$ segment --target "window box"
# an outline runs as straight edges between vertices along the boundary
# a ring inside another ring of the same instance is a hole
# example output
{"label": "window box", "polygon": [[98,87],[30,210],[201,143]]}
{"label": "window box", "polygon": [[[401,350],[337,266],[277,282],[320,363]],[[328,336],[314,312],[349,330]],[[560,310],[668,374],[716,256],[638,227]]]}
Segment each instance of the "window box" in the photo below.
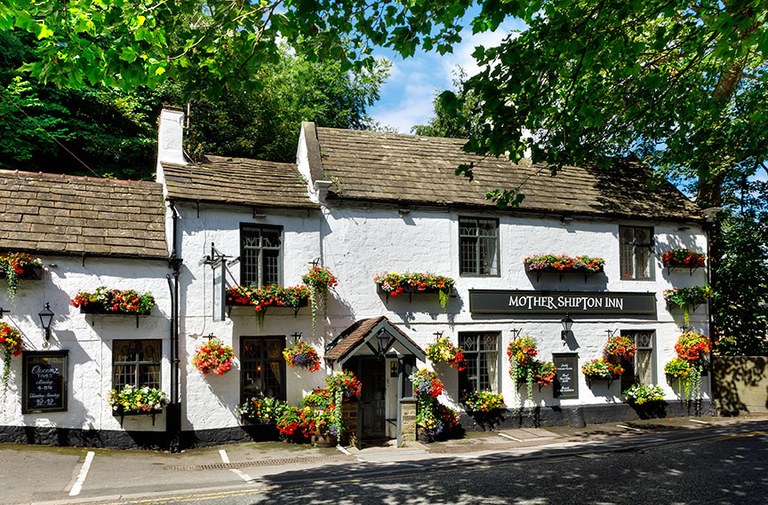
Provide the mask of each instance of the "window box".
{"label": "window box", "polygon": [[[22,272],[17,274],[18,278],[22,280],[42,280],[44,270],[42,266],[33,265],[31,266],[26,266],[21,268]],[[8,277],[4,268],[0,268],[0,280]]]}
{"label": "window box", "polygon": [[662,256],[662,263],[669,273],[676,269],[686,269],[690,271],[691,276],[695,270],[705,265],[706,261],[706,255],[690,250],[682,248],[667,250]]}
{"label": "window box", "polygon": [[112,416],[120,418],[120,425],[122,428],[124,421],[124,417],[135,416],[151,416],[152,421],[152,425],[155,426],[156,415],[162,414],[163,410],[162,408],[147,411],[139,409],[125,410],[119,409],[113,410]]}
{"label": "window box", "polygon": [[116,315],[135,315],[138,328],[138,317],[150,314],[155,302],[153,295],[149,292],[140,294],[134,290],[125,290],[109,289],[104,286],[100,286],[92,293],[83,291],[78,293],[72,300],[72,304],[80,309],[80,313],[91,314]]}
{"label": "window box", "polygon": [[525,258],[524,263],[527,272],[536,274],[538,282],[542,274],[547,273],[558,273],[561,281],[564,274],[583,274],[586,282],[587,278],[592,274],[604,272],[605,260],[602,258],[585,256],[571,257],[564,255],[542,255]]}
{"label": "window box", "polygon": [[388,300],[390,296],[395,297],[402,293],[408,293],[410,302],[413,294],[426,293],[438,293],[441,307],[445,308],[447,302],[453,291],[454,281],[452,278],[425,273],[409,273],[401,274],[394,272],[377,275],[374,279],[379,293],[384,293]]}
{"label": "window box", "polygon": [[263,313],[270,307],[289,307],[294,309],[294,314],[297,314],[299,309],[307,306],[310,296],[309,289],[305,286],[285,287],[275,284],[258,288],[250,286],[242,286],[236,285],[227,289],[226,298],[226,305],[230,307],[237,306],[253,306],[257,312]]}

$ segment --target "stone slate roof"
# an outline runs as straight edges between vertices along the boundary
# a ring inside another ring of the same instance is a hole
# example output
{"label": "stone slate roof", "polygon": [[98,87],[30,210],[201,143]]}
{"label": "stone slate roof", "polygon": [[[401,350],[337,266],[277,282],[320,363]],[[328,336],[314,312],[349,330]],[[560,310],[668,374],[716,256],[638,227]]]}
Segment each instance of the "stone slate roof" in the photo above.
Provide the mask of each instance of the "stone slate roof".
{"label": "stone slate roof", "polygon": [[[417,357],[423,360],[425,357],[417,344],[397,326],[393,324],[384,316],[361,320],[354,323],[337,336],[331,344],[332,348],[325,354],[324,359],[331,361],[339,361],[358,348],[375,329],[381,325],[392,334],[396,333],[394,337],[402,342],[407,342],[412,347],[419,350],[421,354]],[[371,344],[375,347],[377,344],[374,342]]]}
{"label": "stone slate roof", "polygon": [[161,185],[153,182],[119,180],[0,170],[0,253],[20,251],[49,254],[168,258],[165,237],[165,207]]}
{"label": "stone slate roof", "polygon": [[274,207],[318,208],[309,198],[306,185],[294,164],[249,159],[214,156],[207,156],[203,162],[188,165],[162,164],[169,198],[187,200]]}
{"label": "stone slate roof", "polygon": [[[483,158],[462,151],[465,140],[326,128],[315,128],[324,178],[333,182],[328,198],[384,202],[411,205],[433,205],[496,208],[495,204],[484,197],[492,189],[518,189],[526,196],[519,210],[510,208],[511,212],[553,213],[561,215],[593,215],[610,217],[691,220],[701,220],[698,208],[670,184],[665,182],[655,192],[645,188],[648,170],[637,162],[619,161],[609,172],[598,168],[567,166],[555,176],[543,165],[513,165],[503,159]],[[472,162],[476,163],[473,182],[453,174],[457,166]]]}

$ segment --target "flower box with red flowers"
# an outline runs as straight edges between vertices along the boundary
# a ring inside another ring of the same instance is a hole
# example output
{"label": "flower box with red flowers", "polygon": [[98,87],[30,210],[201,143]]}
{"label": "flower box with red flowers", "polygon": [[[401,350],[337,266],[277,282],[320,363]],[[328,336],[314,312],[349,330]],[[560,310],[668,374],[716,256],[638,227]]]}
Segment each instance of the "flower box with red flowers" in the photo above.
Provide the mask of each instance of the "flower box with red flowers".
{"label": "flower box with red flowers", "polygon": [[662,262],[665,268],[684,268],[693,269],[705,266],[706,259],[705,255],[694,251],[682,248],[677,248],[675,249],[668,250],[662,254]]}
{"label": "flower box with red flowers", "polygon": [[149,292],[141,294],[133,290],[125,290],[109,289],[104,286],[100,286],[93,293],[87,292],[79,292],[72,300],[72,304],[80,309],[80,313],[99,314],[149,315],[155,304],[154,296]]}
{"label": "flower box with red flowers", "polygon": [[228,288],[226,294],[226,304],[229,306],[253,306],[257,312],[262,312],[271,307],[292,307],[296,312],[299,308],[307,306],[310,295],[309,289],[305,286],[285,287],[276,284],[260,287],[235,285]]}
{"label": "flower box with red flowers", "polygon": [[535,273],[540,276],[543,273],[579,273],[587,275],[604,272],[605,260],[602,258],[585,256],[571,257],[564,255],[540,255],[538,256],[532,256],[524,259],[524,263],[526,271]]}
{"label": "flower box with red flowers", "polygon": [[438,293],[440,306],[445,309],[445,307],[452,291],[455,282],[452,278],[434,275],[429,273],[406,273],[402,274],[395,272],[390,272],[376,275],[374,279],[378,290],[390,297],[395,297],[402,293],[412,294],[419,293]]}

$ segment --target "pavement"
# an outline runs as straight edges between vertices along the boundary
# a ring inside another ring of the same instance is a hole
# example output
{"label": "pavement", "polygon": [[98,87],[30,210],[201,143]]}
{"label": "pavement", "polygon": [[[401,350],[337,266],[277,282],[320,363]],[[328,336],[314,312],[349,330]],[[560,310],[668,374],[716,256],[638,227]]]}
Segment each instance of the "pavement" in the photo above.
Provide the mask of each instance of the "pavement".
{"label": "pavement", "polygon": [[3,489],[0,504],[10,504],[150,503],[173,494],[241,489],[245,486],[264,489],[293,482],[328,480],[411,471],[417,468],[465,465],[508,458],[534,458],[563,456],[588,451],[618,450],[631,444],[658,444],[758,429],[766,430],[768,415],[734,418],[710,417],[659,419],[592,425],[581,428],[565,427],[528,428],[481,432],[467,432],[465,438],[427,444],[412,442],[398,449],[392,443],[362,448],[323,448],[279,442],[244,443],[187,450],[180,453],[0,444],[0,481]]}

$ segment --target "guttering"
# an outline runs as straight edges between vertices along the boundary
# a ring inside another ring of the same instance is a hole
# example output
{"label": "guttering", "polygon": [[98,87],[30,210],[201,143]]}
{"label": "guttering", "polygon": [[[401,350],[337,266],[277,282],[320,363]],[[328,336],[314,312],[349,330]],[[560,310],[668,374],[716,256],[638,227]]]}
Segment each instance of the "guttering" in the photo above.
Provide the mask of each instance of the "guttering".
{"label": "guttering", "polygon": [[178,224],[179,214],[172,200],[168,203],[172,217],[172,250],[168,261],[173,273],[166,275],[171,295],[171,315],[169,339],[170,343],[170,369],[171,373],[169,405],[167,407],[166,431],[171,452],[179,452],[181,448],[181,410],[179,390],[180,377],[179,372],[179,320],[179,275],[183,260],[178,254]]}

